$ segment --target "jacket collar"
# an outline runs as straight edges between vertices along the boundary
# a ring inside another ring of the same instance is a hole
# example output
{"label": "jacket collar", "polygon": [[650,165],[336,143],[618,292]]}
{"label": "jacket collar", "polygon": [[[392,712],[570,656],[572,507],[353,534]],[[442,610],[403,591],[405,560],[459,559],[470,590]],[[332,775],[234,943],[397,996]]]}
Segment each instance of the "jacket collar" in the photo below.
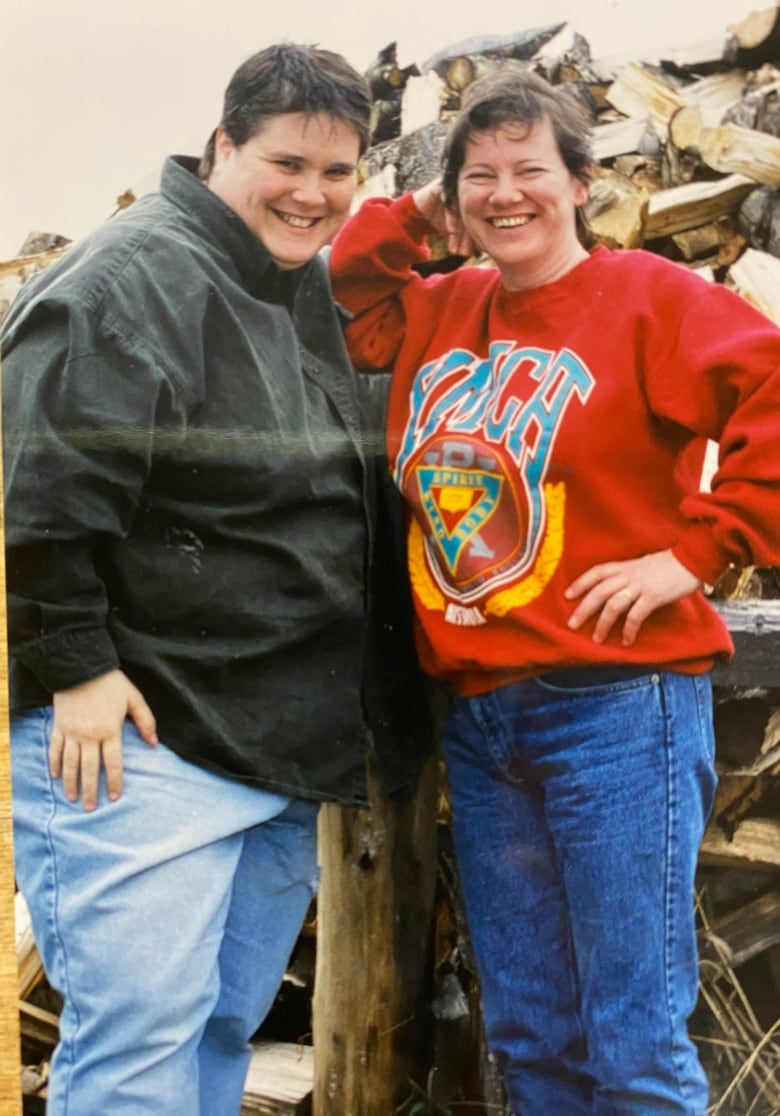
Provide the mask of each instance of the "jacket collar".
{"label": "jacket collar", "polygon": [[291,308],[300,279],[309,268],[309,263],[291,271],[280,270],[263,244],[240,217],[197,177],[198,159],[190,156],[171,156],[166,159],[162,172],[160,190],[163,195],[197,221],[201,231],[210,237],[228,254],[239,273],[243,284],[252,295],[270,302],[283,304]]}

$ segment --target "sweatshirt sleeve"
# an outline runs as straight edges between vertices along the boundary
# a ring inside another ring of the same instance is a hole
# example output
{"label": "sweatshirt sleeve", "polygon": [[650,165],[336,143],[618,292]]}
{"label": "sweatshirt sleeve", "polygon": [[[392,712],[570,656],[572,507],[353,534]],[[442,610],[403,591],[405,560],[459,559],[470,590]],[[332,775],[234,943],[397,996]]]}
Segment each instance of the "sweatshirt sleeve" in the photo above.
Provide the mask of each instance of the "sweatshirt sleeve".
{"label": "sweatshirt sleeve", "polygon": [[665,313],[667,324],[657,332],[666,338],[663,351],[656,354],[647,379],[651,407],[656,415],[718,443],[718,466],[711,482],[711,491],[689,493],[680,507],[689,526],[672,550],[679,561],[706,583],[713,583],[726,566],[780,565],[780,356],[780,329],[738,295],[721,285],[704,283],[690,275],[690,290],[676,292],[674,309],[670,302]]}
{"label": "sweatshirt sleeve", "polygon": [[356,367],[364,369],[383,369],[390,365],[396,356],[403,340],[406,324],[406,302],[422,289],[424,281],[413,269],[414,264],[426,261],[429,257],[426,239],[432,228],[416,207],[411,193],[393,201],[382,198],[367,199],[339,232],[333,244],[330,260],[334,297],[353,316],[345,331],[351,358]]}
{"label": "sweatshirt sleeve", "polygon": [[151,364],[141,359],[139,347],[113,328],[96,329],[92,316],[81,305],[43,301],[35,306],[7,344],[2,364],[9,651],[50,693],[76,685],[120,665],[107,626],[108,596],[99,572],[101,549],[123,535],[138,503],[150,464],[159,391]]}

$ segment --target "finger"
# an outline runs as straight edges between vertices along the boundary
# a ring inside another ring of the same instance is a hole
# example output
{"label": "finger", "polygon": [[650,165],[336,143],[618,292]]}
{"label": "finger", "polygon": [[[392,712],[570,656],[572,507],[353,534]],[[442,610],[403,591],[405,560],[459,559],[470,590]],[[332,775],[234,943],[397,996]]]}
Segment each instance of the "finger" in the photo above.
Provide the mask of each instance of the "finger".
{"label": "finger", "polygon": [[80,776],[82,804],[84,811],[91,812],[96,808],[98,801],[100,774],[100,745],[95,742],[82,743],[80,750]]}
{"label": "finger", "polygon": [[107,793],[110,800],[115,801],[121,796],[123,781],[122,741],[121,735],[110,738],[103,742],[102,751],[102,759],[105,772]]}
{"label": "finger", "polygon": [[67,800],[73,802],[77,801],[79,793],[79,783],[81,756],[81,750],[79,742],[71,737],[65,737],[62,751],[61,766],[61,774],[63,786],[63,791]]}
{"label": "finger", "polygon": [[610,595],[599,615],[592,636],[594,642],[601,643],[605,641],[610,633],[616,621],[633,606],[634,600],[630,592],[625,586]]}
{"label": "finger", "polygon": [[127,714],[132,719],[142,738],[148,745],[153,746],[159,742],[156,731],[156,720],[151,710],[140,691],[133,687],[127,704]]}
{"label": "finger", "polygon": [[53,779],[57,779],[61,777],[62,771],[62,759],[64,744],[64,739],[61,732],[57,729],[53,729],[50,738],[48,752],[48,758],[50,774]]}
{"label": "finger", "polygon": [[625,580],[610,579],[600,581],[585,594],[578,604],[568,621],[568,626],[573,629],[577,629],[607,606],[609,601],[613,601],[610,618],[611,623],[616,618],[631,602],[624,594],[626,590]]}
{"label": "finger", "polygon": [[[609,578],[613,578],[619,574],[619,567],[611,564],[605,564],[592,567],[570,584],[564,591],[564,598],[569,599],[575,599],[590,591]],[[625,576],[619,584],[625,586]]]}
{"label": "finger", "polygon": [[637,599],[626,617],[623,630],[622,640],[623,646],[629,647],[634,643],[643,623],[652,612],[652,608],[646,607],[643,603],[641,599]]}

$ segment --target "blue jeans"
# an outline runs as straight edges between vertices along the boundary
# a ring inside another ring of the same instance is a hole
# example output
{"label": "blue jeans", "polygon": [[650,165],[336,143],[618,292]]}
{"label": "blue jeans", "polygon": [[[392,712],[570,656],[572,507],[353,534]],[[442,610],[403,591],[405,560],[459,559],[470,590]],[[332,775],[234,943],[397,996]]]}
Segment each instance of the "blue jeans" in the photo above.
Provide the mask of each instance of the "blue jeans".
{"label": "blue jeans", "polygon": [[50,982],[64,995],[59,1044],[52,1062],[47,1114],[62,1116],[238,1116],[250,1053],[248,1041],[272,1005],[313,893],[316,879],[316,806],[239,784],[185,762],[164,746],[147,747],[129,722],[124,732],[124,793],[116,803],[102,798],[94,814],[63,798],[61,781],[50,779],[46,760],[52,710],[40,709],[12,721],[12,766],[16,880],[30,907],[34,932]]}
{"label": "blue jeans", "polygon": [[518,1116],[636,1116],[659,1113],[705,1116],[708,1086],[686,1027],[696,1001],[698,980],[693,891],[697,853],[715,790],[710,678],[622,669],[595,668],[555,672],[474,697],[453,699],[444,739],[454,816],[453,828],[465,902],[481,983],[487,1040],[503,1071],[510,1103]]}

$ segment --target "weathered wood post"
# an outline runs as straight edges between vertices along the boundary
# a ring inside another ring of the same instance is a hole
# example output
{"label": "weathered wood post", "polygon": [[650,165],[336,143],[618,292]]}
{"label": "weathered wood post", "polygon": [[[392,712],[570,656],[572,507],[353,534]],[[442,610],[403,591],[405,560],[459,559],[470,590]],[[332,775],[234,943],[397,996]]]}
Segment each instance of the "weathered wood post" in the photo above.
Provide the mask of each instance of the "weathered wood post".
{"label": "weathered wood post", "polygon": [[431,973],[430,948],[436,861],[437,771],[435,758],[429,760],[417,782],[390,797],[371,773],[368,808],[326,805],[320,811],[320,860],[323,880],[318,901],[317,962],[313,1010],[314,1059],[315,1063],[314,1116],[391,1116],[410,1095],[426,1027],[425,1006]]}
{"label": "weathered wood post", "polygon": [[2,471],[0,467],[0,1116],[21,1116],[21,1075],[17,962],[15,946],[13,845],[12,838],[9,721],[7,680],[8,674],[6,620],[6,605],[2,487]]}

